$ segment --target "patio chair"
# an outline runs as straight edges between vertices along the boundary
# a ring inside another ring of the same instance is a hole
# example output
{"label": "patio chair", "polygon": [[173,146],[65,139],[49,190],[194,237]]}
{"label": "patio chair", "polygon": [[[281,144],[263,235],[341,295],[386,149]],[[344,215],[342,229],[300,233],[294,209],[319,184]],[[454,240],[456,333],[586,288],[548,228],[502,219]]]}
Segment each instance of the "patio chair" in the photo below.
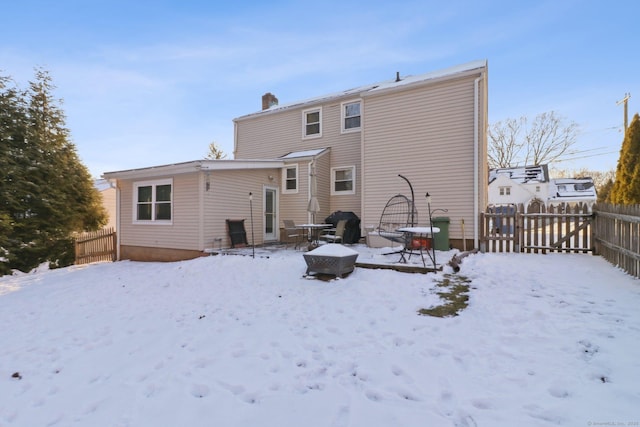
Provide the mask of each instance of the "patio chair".
{"label": "patio chair", "polygon": [[392,242],[401,244],[404,248],[407,245],[408,233],[396,231],[400,228],[416,226],[417,222],[417,211],[412,200],[402,194],[398,194],[389,199],[385,206],[381,215],[379,224],[377,229],[379,236],[391,241]]}
{"label": "patio chair", "polygon": [[342,243],[344,233],[348,221],[345,219],[339,220],[334,231],[322,235],[322,238],[329,242],[336,243]]}
{"label": "patio chair", "polygon": [[303,230],[297,228],[293,220],[289,220],[283,219],[285,233],[287,238],[287,243],[293,242],[296,250],[301,243],[302,243],[303,239]]}

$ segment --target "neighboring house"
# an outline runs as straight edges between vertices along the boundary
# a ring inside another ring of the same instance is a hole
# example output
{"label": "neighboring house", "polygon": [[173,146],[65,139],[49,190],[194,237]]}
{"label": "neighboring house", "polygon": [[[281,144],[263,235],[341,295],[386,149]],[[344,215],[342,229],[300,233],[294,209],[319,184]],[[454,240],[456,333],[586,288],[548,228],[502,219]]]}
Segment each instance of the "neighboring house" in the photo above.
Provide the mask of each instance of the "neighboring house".
{"label": "neighboring house", "polygon": [[466,225],[466,237],[478,248],[479,229],[477,219],[487,203],[486,127],[487,123],[487,61],[476,61],[447,69],[417,76],[401,77],[300,102],[280,105],[273,94],[263,95],[263,110],[234,119],[234,160],[201,160],[177,164],[105,173],[104,177],[118,188],[118,221],[120,258],[171,260],[200,256],[205,249],[230,246],[225,219],[244,219],[250,243],[259,244],[279,239],[282,219],[291,219],[298,223],[309,222],[312,218],[307,209],[312,189],[310,174],[314,171],[316,194],[320,208],[315,219],[322,220],[334,211],[351,211],[360,217],[362,227],[376,226],[387,200],[398,192],[411,196],[409,187],[397,174],[405,175],[413,184],[420,225],[428,223],[426,192],[430,193],[432,209],[446,209],[450,219],[449,236],[453,246],[462,247],[462,220]]}
{"label": "neighboring house", "polygon": [[586,204],[590,210],[597,200],[597,193],[592,177],[585,177],[583,178],[563,178],[551,179],[549,190],[548,204],[556,206],[573,206],[580,203]]}
{"label": "neighboring house", "polygon": [[489,171],[489,203],[494,205],[507,204],[522,204],[526,206],[532,202],[537,201],[547,206],[563,207],[568,205],[572,206],[579,203],[586,203],[590,209],[596,201],[596,192],[592,178],[549,178],[548,165],[536,165],[532,166],[493,169]]}
{"label": "neighboring house", "polygon": [[105,224],[104,228],[116,228],[116,190],[107,180],[103,179],[95,179],[94,182],[94,187],[98,190],[101,195],[102,199],[102,203],[105,209],[108,216],[108,220],[107,224]]}

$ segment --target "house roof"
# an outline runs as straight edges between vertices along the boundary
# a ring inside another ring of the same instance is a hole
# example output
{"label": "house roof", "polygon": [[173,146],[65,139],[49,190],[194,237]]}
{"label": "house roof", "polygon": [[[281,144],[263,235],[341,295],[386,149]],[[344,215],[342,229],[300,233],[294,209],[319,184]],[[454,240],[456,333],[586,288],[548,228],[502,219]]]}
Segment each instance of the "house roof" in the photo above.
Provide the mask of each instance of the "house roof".
{"label": "house roof", "polygon": [[529,166],[491,169],[489,172],[489,183],[493,182],[498,176],[503,175],[508,176],[513,181],[522,184],[532,182],[538,182],[540,183],[549,182],[548,165],[533,165]]}
{"label": "house roof", "polygon": [[319,148],[315,149],[289,153],[276,159],[225,159],[211,160],[207,159],[164,165],[109,172],[103,174],[103,181],[108,184],[109,179],[142,179],[160,176],[172,175],[195,172],[200,170],[209,171],[253,169],[271,169],[284,167],[288,160],[312,160],[329,152],[330,148]]}
{"label": "house roof", "polygon": [[592,178],[559,178],[557,179],[552,179],[550,183],[554,187],[550,193],[550,200],[555,201],[572,201],[581,200],[595,201],[597,197],[596,189]]}
{"label": "house roof", "polygon": [[444,79],[454,78],[462,74],[474,71],[482,68],[486,68],[487,64],[487,60],[478,60],[436,71],[414,76],[407,76],[387,80],[380,82],[357,87],[329,94],[285,104],[275,105],[267,109],[235,118],[234,121],[241,120],[260,115],[273,113],[296,108],[304,108],[330,101],[342,98],[357,97],[362,97],[391,90],[396,90],[405,89],[417,85],[425,84]]}
{"label": "house roof", "polygon": [[311,160],[318,157],[323,154],[328,152],[331,150],[328,148],[321,148],[317,149],[309,150],[295,152],[291,152],[285,155],[280,157],[280,159],[289,160],[295,159],[296,160]]}
{"label": "house roof", "polygon": [[126,170],[109,172],[103,174],[104,179],[131,179],[150,178],[159,176],[172,175],[194,172],[202,170],[207,170],[211,171],[218,170],[262,169],[282,168],[285,164],[284,160],[274,159],[258,159],[236,160],[205,160],[199,160],[179,163]]}
{"label": "house roof", "polygon": [[94,179],[94,187],[100,192],[113,188],[109,182],[105,179]]}

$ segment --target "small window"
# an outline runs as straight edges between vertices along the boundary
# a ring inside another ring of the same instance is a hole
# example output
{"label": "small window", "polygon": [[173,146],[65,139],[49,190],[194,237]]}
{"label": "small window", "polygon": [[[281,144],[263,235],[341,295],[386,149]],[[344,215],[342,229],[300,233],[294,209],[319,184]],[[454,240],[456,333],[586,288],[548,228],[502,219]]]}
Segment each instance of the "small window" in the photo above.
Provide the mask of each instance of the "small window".
{"label": "small window", "polygon": [[342,132],[350,132],[359,130],[361,126],[361,101],[356,101],[354,102],[348,102],[342,104]]}
{"label": "small window", "polygon": [[298,193],[298,165],[296,164],[291,166],[285,167],[283,170],[283,183],[282,185],[283,189],[283,193]]}
{"label": "small window", "polygon": [[536,192],[540,192],[541,191],[541,187],[540,186],[536,186]]}
{"label": "small window", "polygon": [[312,110],[307,110],[303,111],[303,138],[320,137],[321,135],[321,131],[322,109],[314,109]]}
{"label": "small window", "polygon": [[511,187],[507,186],[505,187],[499,187],[499,194],[502,196],[507,196],[511,194]]}
{"label": "small window", "polygon": [[134,184],[134,204],[135,208],[134,212],[133,221],[141,223],[171,223],[172,217],[172,180],[162,180],[160,181],[138,182]]}
{"label": "small window", "polygon": [[355,194],[355,166],[349,166],[351,167],[333,168],[332,171],[332,189],[331,193],[334,195],[347,194]]}

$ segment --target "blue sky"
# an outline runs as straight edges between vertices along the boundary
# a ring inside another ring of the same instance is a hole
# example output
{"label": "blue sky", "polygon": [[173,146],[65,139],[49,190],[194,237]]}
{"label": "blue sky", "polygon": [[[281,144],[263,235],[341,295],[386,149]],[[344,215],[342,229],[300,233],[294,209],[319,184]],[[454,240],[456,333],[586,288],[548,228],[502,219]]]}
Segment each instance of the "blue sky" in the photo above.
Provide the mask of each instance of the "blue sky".
{"label": "blue sky", "polygon": [[576,159],[556,166],[569,169],[587,168],[604,171],[615,168],[623,137],[623,106],[615,104],[630,92],[629,119],[640,109],[640,32],[637,28],[640,5],[636,0],[596,1],[559,0],[530,2],[498,1],[324,1],[320,2],[264,1],[219,2],[214,1],[80,0],[24,0],[3,4],[0,31],[0,74],[13,77],[20,87],[27,87],[36,66],[48,69],[57,87],[55,96],[63,99],[67,122],[80,157],[94,176],[110,171],[195,160],[205,156],[212,141],[231,157],[233,148],[233,118],[259,111],[263,93],[272,91],[282,104],[393,78],[398,70],[403,76],[420,74],[480,59],[489,60],[489,122],[553,111],[580,126]]}

